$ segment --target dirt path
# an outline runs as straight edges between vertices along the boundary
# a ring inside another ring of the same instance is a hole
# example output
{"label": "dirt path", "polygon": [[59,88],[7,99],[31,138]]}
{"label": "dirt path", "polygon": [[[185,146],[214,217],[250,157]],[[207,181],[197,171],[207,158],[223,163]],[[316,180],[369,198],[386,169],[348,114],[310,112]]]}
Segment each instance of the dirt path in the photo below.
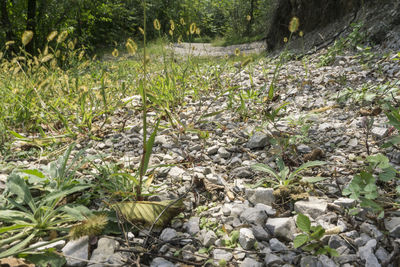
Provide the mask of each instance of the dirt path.
{"label": "dirt path", "polygon": [[172,44],[171,48],[173,49],[176,54],[185,55],[189,54],[196,56],[218,56],[233,55],[236,49],[240,49],[241,53],[251,54],[256,53],[260,53],[264,51],[266,47],[266,44],[263,40],[258,42],[254,42],[245,44],[227,46],[225,47],[221,47],[213,46],[209,43],[190,43]]}

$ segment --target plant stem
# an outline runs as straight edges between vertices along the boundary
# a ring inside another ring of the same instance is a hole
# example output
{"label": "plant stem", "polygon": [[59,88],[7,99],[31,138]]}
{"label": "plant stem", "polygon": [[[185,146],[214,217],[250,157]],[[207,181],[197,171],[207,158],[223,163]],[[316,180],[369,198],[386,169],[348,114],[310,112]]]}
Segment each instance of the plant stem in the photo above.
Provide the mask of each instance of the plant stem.
{"label": "plant stem", "polygon": [[143,42],[143,68],[144,72],[143,81],[142,85],[143,85],[142,89],[143,117],[143,152],[140,165],[139,176],[139,183],[136,187],[136,197],[138,201],[142,200],[141,192],[143,180],[143,178],[145,170],[144,166],[145,164],[145,158],[147,151],[146,152],[147,134],[147,106],[146,83],[147,68],[146,47],[146,0],[143,0],[144,22],[143,29],[144,33]]}

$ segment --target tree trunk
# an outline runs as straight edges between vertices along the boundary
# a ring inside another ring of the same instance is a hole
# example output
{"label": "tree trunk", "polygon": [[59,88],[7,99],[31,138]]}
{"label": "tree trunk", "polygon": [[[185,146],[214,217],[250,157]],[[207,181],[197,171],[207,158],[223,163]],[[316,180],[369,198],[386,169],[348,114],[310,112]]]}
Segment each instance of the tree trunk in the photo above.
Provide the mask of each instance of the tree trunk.
{"label": "tree trunk", "polygon": [[5,29],[6,37],[6,41],[13,40],[15,36],[12,30],[12,26],[10,21],[9,19],[7,7],[7,0],[0,0],[0,4],[1,20],[2,27]]}
{"label": "tree trunk", "polygon": [[36,27],[36,11],[37,1],[35,0],[28,0],[27,20],[26,25],[26,30],[28,31],[32,31],[34,35],[30,43],[27,44],[26,48],[25,48],[27,52],[31,54],[34,52],[35,46],[35,39],[36,31],[35,33]]}

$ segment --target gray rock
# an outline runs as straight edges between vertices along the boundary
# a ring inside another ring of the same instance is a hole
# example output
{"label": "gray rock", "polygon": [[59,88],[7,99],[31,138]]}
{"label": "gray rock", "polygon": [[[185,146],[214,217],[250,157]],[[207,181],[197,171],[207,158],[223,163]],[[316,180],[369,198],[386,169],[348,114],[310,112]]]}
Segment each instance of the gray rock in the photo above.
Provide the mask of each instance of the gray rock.
{"label": "gray rock", "polygon": [[369,241],[372,239],[369,235],[365,233],[361,233],[360,237],[359,237],[354,240],[355,245],[359,247],[363,246]]}
{"label": "gray rock", "polygon": [[241,218],[242,222],[245,222],[249,224],[257,224],[261,225],[265,224],[266,220],[267,220],[268,216],[265,211],[255,208],[247,208],[249,209],[245,209],[240,215],[240,220]]}
{"label": "gray rock", "polygon": [[224,216],[229,216],[231,214],[232,204],[230,203],[225,203],[222,208],[221,210]]}
{"label": "gray rock", "polygon": [[276,214],[276,210],[271,207],[271,206],[260,203],[257,203],[254,208],[261,210],[266,212],[268,216],[275,216]]}
{"label": "gray rock", "polygon": [[184,230],[185,228],[186,232],[193,236],[197,234],[200,230],[200,225],[199,227],[200,222],[200,218],[198,217],[191,217],[188,222],[187,221],[184,225]]}
{"label": "gray rock", "polygon": [[205,247],[209,247],[214,244],[217,239],[217,237],[215,233],[212,231],[210,230],[204,235],[203,244]]}
{"label": "gray rock", "polygon": [[309,200],[305,200],[297,201],[295,204],[294,208],[296,212],[304,214],[307,214],[313,218],[316,219],[317,217],[326,213],[327,207],[327,201],[314,197],[310,197]]}
{"label": "gray rock", "polygon": [[358,144],[358,139],[356,138],[352,138],[354,139],[350,139],[348,143],[348,146],[351,148],[353,148],[357,146]]}
{"label": "gray rock", "polygon": [[105,265],[99,262],[101,262],[108,263],[110,258],[113,256],[115,249],[117,249],[119,245],[118,242],[112,239],[106,238],[101,238],[98,242],[97,247],[92,253],[90,260],[97,263],[93,264],[89,264],[88,266],[93,267],[103,267],[107,266]]}
{"label": "gray rock", "polygon": [[274,252],[278,252],[287,251],[288,249],[288,247],[277,239],[275,238],[271,238],[269,242],[271,250]]}
{"label": "gray rock", "polygon": [[370,224],[366,222],[363,222],[360,227],[360,231],[369,235],[374,238],[378,241],[380,241],[383,237],[383,233],[380,231],[378,229],[375,225]]}
{"label": "gray rock", "polygon": [[276,255],[272,253],[266,253],[264,260],[266,266],[280,266],[284,264],[283,260],[279,257]]}
{"label": "gray rock", "polygon": [[309,146],[302,144],[301,144],[297,146],[297,151],[301,153],[307,153],[311,152],[311,148]]}
{"label": "gray rock", "polygon": [[267,205],[271,205],[273,204],[275,199],[273,193],[273,189],[271,188],[257,188],[255,189],[246,189],[246,196],[249,201],[254,204],[261,203]]}
{"label": "gray rock", "polygon": [[311,256],[303,256],[300,261],[300,267],[318,267],[318,265],[319,261],[317,257]]}
{"label": "gray rock", "polygon": [[331,248],[336,249],[342,246],[347,246],[346,242],[339,236],[337,235],[334,235],[330,236],[328,244]]}
{"label": "gray rock", "polygon": [[251,149],[262,148],[264,148],[268,143],[269,138],[268,135],[265,134],[260,132],[255,132],[250,138],[247,144],[247,147]]}
{"label": "gray rock", "polygon": [[239,234],[239,242],[243,249],[247,250],[252,249],[253,249],[256,240],[251,229],[247,228],[241,228]]}
{"label": "gray rock", "polygon": [[74,258],[66,257],[67,262],[67,266],[73,267],[77,267],[86,266],[88,262],[79,260],[77,259],[88,260],[89,246],[89,238],[86,236],[76,240],[69,241],[66,245],[62,250],[62,251],[64,255],[73,257]]}
{"label": "gray rock", "polygon": [[380,247],[376,250],[375,255],[377,258],[381,263],[387,260],[389,256],[389,253],[382,247]]}
{"label": "gray rock", "polygon": [[213,258],[218,261],[221,260],[226,260],[224,261],[229,262],[232,258],[233,256],[231,252],[226,251],[222,249],[214,249],[213,254]]}
{"label": "gray rock", "polygon": [[371,130],[372,135],[378,139],[381,139],[386,137],[388,133],[389,128],[377,127],[373,127]]}
{"label": "gray rock", "polygon": [[172,167],[168,173],[168,175],[171,179],[176,180],[177,180],[181,179],[186,172],[185,170],[176,166],[175,166],[173,167]]}
{"label": "gray rock", "polygon": [[266,226],[269,231],[276,237],[281,238],[288,241],[292,241],[294,237],[294,233],[296,232],[296,227],[294,219],[291,217],[286,217],[284,218],[269,218],[267,221]]}
{"label": "gray rock", "polygon": [[364,261],[365,261],[365,266],[368,267],[376,267],[381,266],[378,261],[374,253],[374,250],[376,246],[377,242],[375,239],[371,239],[373,240],[368,241],[366,245],[359,248],[358,253],[359,257]]}
{"label": "gray rock", "polygon": [[400,217],[394,217],[390,218],[386,218],[384,221],[384,224],[387,231],[389,231],[390,236],[397,238],[400,238]]}
{"label": "gray rock", "polygon": [[249,178],[253,176],[254,174],[252,170],[248,167],[237,167],[231,171],[233,177],[234,176],[236,178]]}
{"label": "gray rock", "polygon": [[335,204],[343,208],[351,208],[355,207],[356,203],[357,202],[353,199],[341,197],[341,198],[338,199],[333,202]]}
{"label": "gray rock", "polygon": [[236,216],[240,216],[247,207],[247,206],[242,203],[234,203],[231,210],[231,216],[238,217]]}
{"label": "gray rock", "polygon": [[246,257],[243,262],[238,266],[243,267],[262,267],[263,265],[262,263],[258,262],[254,259],[247,257]]}
{"label": "gray rock", "polygon": [[227,151],[224,147],[220,147],[218,150],[218,155],[222,158],[226,159],[230,158],[231,154],[231,153]]}
{"label": "gray rock", "polygon": [[319,267],[337,267],[338,265],[331,259],[326,255],[319,255],[318,257],[319,263]]}
{"label": "gray rock", "polygon": [[163,241],[169,241],[177,237],[177,233],[175,229],[169,228],[165,228],[162,232],[160,236],[160,239]]}
{"label": "gray rock", "polygon": [[[335,259],[337,263],[341,265],[349,263],[358,262],[359,260],[358,256],[354,254],[349,254],[345,255],[341,255]],[[353,266],[355,265],[350,265]]]}
{"label": "gray rock", "polygon": [[175,265],[167,260],[161,257],[158,257],[154,258],[150,264],[150,267],[175,267]]}
{"label": "gray rock", "polygon": [[219,146],[215,145],[216,146],[209,147],[207,150],[207,155],[212,156],[210,155],[214,155],[218,152]]}
{"label": "gray rock", "polygon": [[257,240],[262,241],[269,241],[271,237],[270,236],[268,232],[260,225],[254,225],[256,226],[252,226],[252,230],[254,235]]}

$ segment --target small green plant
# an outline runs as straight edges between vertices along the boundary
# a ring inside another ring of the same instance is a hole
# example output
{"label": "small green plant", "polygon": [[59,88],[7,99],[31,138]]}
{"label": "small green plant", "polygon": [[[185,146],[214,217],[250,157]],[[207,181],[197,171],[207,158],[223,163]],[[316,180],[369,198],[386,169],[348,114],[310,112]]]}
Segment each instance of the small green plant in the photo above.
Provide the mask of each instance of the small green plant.
{"label": "small green plant", "polygon": [[[384,202],[378,189],[377,182],[384,183],[388,183],[397,177],[397,172],[391,165],[388,158],[382,154],[378,154],[374,156],[368,156],[367,159],[368,166],[358,174],[354,176],[349,185],[343,190],[342,194],[360,202],[360,206],[364,208],[368,208],[378,215],[379,218],[383,218],[384,214],[384,210],[383,206]],[[396,189],[397,193],[400,194],[400,188],[399,185]],[[392,205],[396,205],[396,203],[392,203]]]}
{"label": "small green plant", "polygon": [[326,164],[326,162],[320,161],[310,161],[303,164],[299,167],[292,171],[290,171],[290,168],[284,164],[282,158],[277,158],[278,172],[269,166],[265,164],[256,164],[252,166],[253,169],[259,171],[264,172],[272,176],[274,179],[268,178],[264,178],[253,187],[257,187],[265,183],[266,181],[272,184],[276,187],[283,186],[288,186],[296,181],[296,179],[300,176],[300,172],[301,172],[309,168],[320,166]]}
{"label": "small green plant", "polygon": [[54,231],[65,233],[68,231],[68,224],[85,219],[85,216],[91,215],[91,211],[82,205],[60,204],[66,197],[75,193],[80,192],[92,187],[92,185],[78,182],[75,176],[77,168],[74,164],[76,160],[69,164],[67,162],[73,146],[72,145],[58,161],[50,163],[48,169],[44,173],[38,170],[26,170],[19,173],[12,173],[7,179],[6,189],[0,197],[3,208],[0,209],[0,217],[3,224],[0,230],[0,247],[9,247],[4,251],[0,251],[0,258],[10,256],[18,253],[38,237],[44,236],[48,236],[50,231]]}
{"label": "small green plant", "polygon": [[299,213],[297,217],[296,223],[297,227],[304,233],[298,235],[294,238],[293,243],[295,248],[300,248],[305,251],[312,252],[317,255],[328,254],[332,257],[339,256],[338,252],[327,245],[324,245],[321,240],[325,233],[325,229],[320,225],[316,226],[311,226],[311,222],[309,218],[305,215]]}

